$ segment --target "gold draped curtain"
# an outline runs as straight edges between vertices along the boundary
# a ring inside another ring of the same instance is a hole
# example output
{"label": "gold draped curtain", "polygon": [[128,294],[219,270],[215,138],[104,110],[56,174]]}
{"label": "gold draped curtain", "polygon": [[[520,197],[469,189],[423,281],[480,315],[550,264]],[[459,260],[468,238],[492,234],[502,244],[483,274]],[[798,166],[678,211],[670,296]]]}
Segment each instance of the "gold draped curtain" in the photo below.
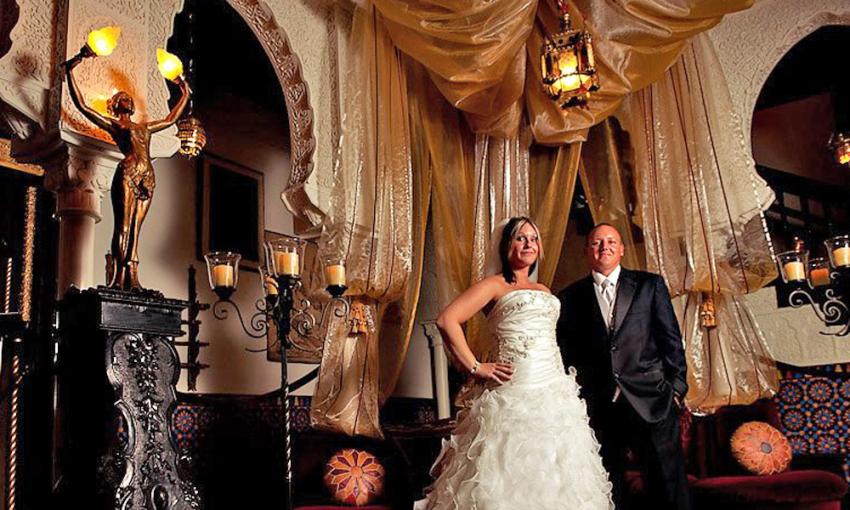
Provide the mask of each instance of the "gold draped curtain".
{"label": "gold draped curtain", "polygon": [[615,111],[625,96],[657,80],[677,58],[691,37],[714,26],[725,14],[750,7],[754,0],[686,0],[670,1],[648,0],[581,0],[568,2],[575,27],[587,29],[594,37],[597,64],[602,88],[588,104],[588,109],[571,109],[564,114],[544,93],[540,84],[539,52],[543,37],[558,31],[557,7],[554,0],[374,0],[375,5],[382,15],[393,41],[400,49],[425,66],[437,87],[450,103],[463,112],[471,129],[477,133],[506,138],[517,137],[525,111],[536,143],[556,145],[584,139],[586,130]]}
{"label": "gold draped curtain", "polygon": [[[344,75],[338,98],[343,111],[335,168],[316,171],[333,173],[333,195],[325,223],[320,253],[345,259],[349,274],[350,295],[368,327],[354,329],[349,321],[334,317],[328,325],[320,375],[310,415],[314,426],[352,434],[381,435],[377,408],[393,389],[407,351],[419,291],[425,226],[430,204],[440,306],[445,305],[481,276],[492,227],[501,219],[516,214],[532,215],[541,227],[547,257],[541,263],[540,282],[552,284],[566,234],[573,189],[580,172],[596,216],[640,225],[641,217],[625,205],[628,178],[616,172],[617,163],[580,157],[588,130],[614,112],[627,95],[659,79],[679,57],[691,37],[715,25],[727,13],[749,7],[753,0],[606,1],[588,0],[569,3],[575,25],[593,33],[602,90],[593,96],[587,109],[560,110],[544,94],[540,85],[539,50],[544,34],[557,32],[557,11],[554,0],[369,0],[356,4],[346,49],[351,71]],[[473,348],[481,354],[487,350],[478,318],[467,329]],[[613,141],[604,131],[593,152],[602,154]],[[630,265],[644,265],[638,248]],[[601,201],[610,188],[614,203]]]}
{"label": "gold draped curtain", "polygon": [[351,33],[359,43],[350,51],[352,82],[359,86],[342,88],[343,126],[338,149],[330,211],[326,220],[319,252],[320,258],[335,257],[345,261],[352,312],[348,318],[331,315],[327,328],[320,374],[311,409],[311,423],[318,428],[380,438],[379,403],[389,395],[394,387],[405,358],[418,299],[430,183],[426,173],[412,171],[413,151],[408,119],[409,111],[405,58],[393,45],[381,22],[380,15],[372,9],[356,9]]}
{"label": "gold draped curtain", "polygon": [[[765,346],[763,334],[740,296],[758,290],[777,276],[761,210],[773,201],[773,193],[756,173],[738,118],[734,115],[726,82],[707,35],[698,35],[662,79],[629,98],[630,139],[634,149],[636,179],[638,183],[648,268],[664,276],[673,296],[681,296],[684,311],[680,314],[689,368],[688,406],[699,412],[709,412],[723,405],[748,403],[777,391],[779,374]],[[711,309],[702,303],[712,301],[718,327],[701,327],[701,313]]]}

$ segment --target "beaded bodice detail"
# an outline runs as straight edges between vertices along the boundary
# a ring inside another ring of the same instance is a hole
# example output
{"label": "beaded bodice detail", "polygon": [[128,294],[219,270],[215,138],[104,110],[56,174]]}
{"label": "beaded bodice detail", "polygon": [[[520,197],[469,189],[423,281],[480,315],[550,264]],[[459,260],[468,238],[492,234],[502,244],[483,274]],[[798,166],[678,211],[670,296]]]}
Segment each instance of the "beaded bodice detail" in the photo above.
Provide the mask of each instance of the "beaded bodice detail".
{"label": "beaded bodice detail", "polygon": [[514,380],[521,382],[530,382],[537,379],[539,375],[550,374],[554,371],[563,373],[563,365],[555,334],[556,326],[560,313],[560,301],[548,292],[531,289],[522,289],[507,293],[498,300],[488,316],[489,331],[493,335],[498,351],[497,358],[501,361],[512,363],[515,369]]}

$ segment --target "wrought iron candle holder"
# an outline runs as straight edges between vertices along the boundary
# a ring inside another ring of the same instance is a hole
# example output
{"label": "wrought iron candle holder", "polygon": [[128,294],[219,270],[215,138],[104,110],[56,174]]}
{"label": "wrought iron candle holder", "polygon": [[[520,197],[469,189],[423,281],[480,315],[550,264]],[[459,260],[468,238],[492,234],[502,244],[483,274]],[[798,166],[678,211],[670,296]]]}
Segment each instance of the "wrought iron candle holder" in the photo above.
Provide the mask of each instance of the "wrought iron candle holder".
{"label": "wrought iron candle holder", "polygon": [[845,336],[850,334],[850,235],[839,235],[824,241],[829,258],[809,258],[809,253],[800,244],[796,249],[777,254],[777,260],[782,278],[783,291],[788,305],[795,308],[810,306],[815,315],[830,329],[820,332],[824,335]]}
{"label": "wrought iron candle holder", "polygon": [[[212,306],[215,319],[224,320],[228,318],[230,309],[235,311],[243,330],[249,337],[257,339],[265,338],[269,331],[270,322],[276,326],[277,342],[281,352],[281,388],[283,415],[285,481],[284,494],[286,510],[292,509],[292,484],[289,394],[291,389],[302,381],[289,384],[287,370],[287,349],[293,346],[303,350],[311,350],[309,346],[299,345],[295,337],[314,338],[321,330],[315,326],[325,324],[328,312],[339,318],[347,317],[351,306],[344,296],[346,289],[344,264],[333,259],[325,260],[326,290],[331,296],[328,302],[323,304],[319,321],[311,311],[314,307],[303,291],[301,278],[305,241],[295,237],[286,236],[265,243],[265,263],[260,269],[260,278],[263,296],[255,302],[255,310],[247,323],[238,305],[231,298],[237,287],[238,281],[240,255],[232,252],[216,252],[205,255],[210,285],[219,298]],[[265,351],[267,349],[247,349],[253,352]]]}

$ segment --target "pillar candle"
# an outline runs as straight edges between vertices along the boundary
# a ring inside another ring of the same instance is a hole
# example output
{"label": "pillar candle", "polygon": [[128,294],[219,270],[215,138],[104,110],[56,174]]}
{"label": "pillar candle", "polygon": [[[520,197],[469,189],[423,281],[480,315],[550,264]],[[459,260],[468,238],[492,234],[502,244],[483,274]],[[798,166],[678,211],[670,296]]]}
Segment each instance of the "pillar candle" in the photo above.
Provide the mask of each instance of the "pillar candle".
{"label": "pillar candle", "polygon": [[214,287],[234,287],[234,271],[232,266],[224,264],[213,266],[213,279]]}
{"label": "pillar candle", "polygon": [[839,267],[850,266],[850,247],[845,246],[834,249],[832,253],[833,255],[834,264]]}
{"label": "pillar candle", "polygon": [[279,274],[286,275],[295,276],[299,274],[299,255],[295,252],[276,251],[275,254],[276,267]]}
{"label": "pillar candle", "polygon": [[345,267],[342,265],[336,264],[338,265],[329,265],[325,267],[325,271],[326,281],[328,285],[343,286],[346,284],[346,276]]}
{"label": "pillar candle", "polygon": [[810,276],[813,286],[824,286],[830,284],[830,280],[829,269],[824,267],[812,269],[810,273]]}
{"label": "pillar candle", "polygon": [[792,261],[786,263],[783,268],[787,279],[790,281],[798,281],[805,280],[806,277],[803,263],[799,261]]}

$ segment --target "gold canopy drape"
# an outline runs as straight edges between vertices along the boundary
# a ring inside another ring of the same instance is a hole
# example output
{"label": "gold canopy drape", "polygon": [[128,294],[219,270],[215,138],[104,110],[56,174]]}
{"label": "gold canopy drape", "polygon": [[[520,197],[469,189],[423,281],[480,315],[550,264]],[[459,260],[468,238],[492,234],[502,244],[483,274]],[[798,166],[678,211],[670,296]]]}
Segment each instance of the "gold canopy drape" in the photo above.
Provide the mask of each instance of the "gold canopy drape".
{"label": "gold canopy drape", "polygon": [[508,138],[518,135],[524,108],[536,143],[559,144],[584,139],[586,130],[612,113],[626,94],[640,89],[658,79],[677,58],[691,37],[714,26],[725,14],[750,7],[754,0],[679,0],[673,3],[654,0],[577,0],[569,3],[575,26],[589,31],[594,37],[597,64],[602,88],[588,104],[588,109],[571,109],[564,113],[547,98],[540,83],[539,53],[543,35],[558,32],[557,8],[553,0],[375,0],[395,45],[427,68],[435,84],[450,103],[464,112],[472,130],[477,133]]}
{"label": "gold canopy drape", "polygon": [[[754,164],[747,151],[740,123],[733,111],[726,83],[709,38],[702,35],[695,37],[678,62],[666,73],[665,77],[629,99],[630,136],[634,147],[635,165],[642,203],[642,218],[649,270],[663,274],[673,296],[682,296],[685,305],[682,316],[690,389],[687,399],[690,408],[707,413],[724,404],[746,404],[774,393],[778,386],[778,372],[766,348],[761,330],[739,296],[759,289],[777,276],[761,210],[773,200],[773,193],[755,172]],[[700,327],[701,304],[712,298],[718,324],[717,328]]]}
{"label": "gold canopy drape", "polygon": [[[334,168],[315,171],[333,173],[334,190],[324,226],[321,254],[335,254],[346,260],[352,299],[373,326],[356,335],[348,322],[334,318],[328,326],[319,380],[310,417],[317,427],[353,434],[380,435],[378,406],[392,392],[406,352],[418,297],[425,220],[430,202],[440,305],[445,305],[480,276],[492,226],[510,214],[531,214],[541,226],[546,250],[540,273],[542,283],[551,284],[559,257],[587,130],[615,111],[627,95],[661,78],[686,47],[689,38],[715,25],[724,14],[749,7],[753,0],[680,0],[671,3],[654,0],[581,0],[569,3],[575,25],[593,33],[602,90],[591,98],[587,109],[560,110],[544,95],[540,85],[539,50],[543,35],[557,30],[555,0],[376,0],[357,3],[346,52],[353,72],[344,76],[339,92],[342,133]],[[601,196],[595,182],[615,182],[596,172],[586,158],[581,174],[593,197]],[[469,332],[473,348],[480,352],[486,349],[474,320]],[[668,207],[663,201],[643,205],[640,211]],[[592,197],[594,215],[606,210]]]}

